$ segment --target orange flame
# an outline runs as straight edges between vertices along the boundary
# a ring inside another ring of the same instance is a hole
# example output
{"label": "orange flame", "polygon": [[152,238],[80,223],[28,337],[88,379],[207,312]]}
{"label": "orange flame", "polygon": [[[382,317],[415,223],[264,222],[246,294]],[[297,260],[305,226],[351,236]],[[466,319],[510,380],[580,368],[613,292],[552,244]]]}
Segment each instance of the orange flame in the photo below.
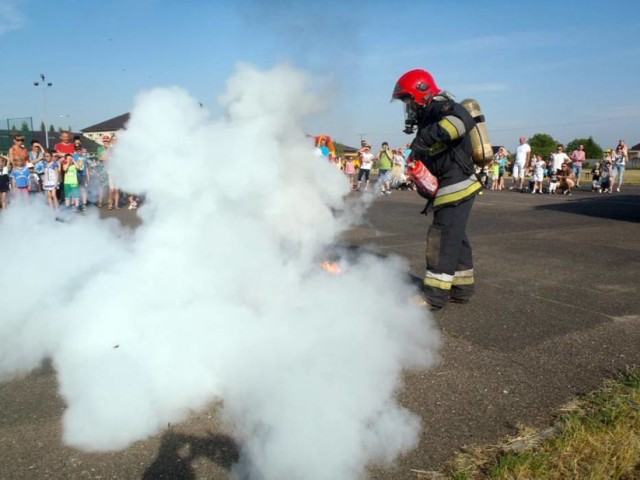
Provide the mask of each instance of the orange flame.
{"label": "orange flame", "polygon": [[327,273],[335,275],[342,273],[341,267],[338,263],[338,262],[324,261],[321,265],[322,267]]}

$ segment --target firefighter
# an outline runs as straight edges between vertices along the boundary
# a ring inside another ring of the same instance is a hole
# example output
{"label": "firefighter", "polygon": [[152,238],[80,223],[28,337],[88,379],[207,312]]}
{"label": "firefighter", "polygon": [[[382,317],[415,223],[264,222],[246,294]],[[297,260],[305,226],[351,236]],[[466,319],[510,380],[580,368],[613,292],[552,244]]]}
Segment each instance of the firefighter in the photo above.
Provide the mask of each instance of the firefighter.
{"label": "firefighter", "polygon": [[428,230],[426,252],[426,270],[422,289],[424,300],[432,310],[438,310],[447,305],[449,301],[464,303],[468,302],[474,290],[474,279],[472,251],[466,232],[466,228],[475,196],[481,191],[482,185],[476,178],[469,133],[475,125],[474,120],[463,106],[456,102],[451,94],[440,89],[429,72],[420,69],[407,72],[398,79],[392,95],[392,100],[401,100],[405,106],[405,133],[417,132],[411,146],[411,156],[413,160],[422,162],[437,179],[439,185],[436,194],[428,200],[434,211],[433,223]]}

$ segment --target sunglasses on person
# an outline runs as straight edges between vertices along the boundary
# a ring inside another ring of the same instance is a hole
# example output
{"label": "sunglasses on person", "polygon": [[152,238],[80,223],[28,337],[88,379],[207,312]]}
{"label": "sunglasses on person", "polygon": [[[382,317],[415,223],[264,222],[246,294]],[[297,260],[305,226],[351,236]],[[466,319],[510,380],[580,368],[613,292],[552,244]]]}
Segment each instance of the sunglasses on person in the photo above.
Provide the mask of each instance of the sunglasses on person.
{"label": "sunglasses on person", "polygon": [[15,141],[20,142],[24,142],[24,138],[16,138]]}

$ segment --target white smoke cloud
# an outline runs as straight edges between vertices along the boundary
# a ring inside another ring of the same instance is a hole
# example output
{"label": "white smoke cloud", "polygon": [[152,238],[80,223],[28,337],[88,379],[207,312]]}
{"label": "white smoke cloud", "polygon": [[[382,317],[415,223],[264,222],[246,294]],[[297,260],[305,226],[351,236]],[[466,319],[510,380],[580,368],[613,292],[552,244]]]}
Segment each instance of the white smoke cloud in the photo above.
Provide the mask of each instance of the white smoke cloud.
{"label": "white smoke cloud", "polygon": [[[224,420],[232,427],[244,455],[236,471],[251,478],[357,478],[370,462],[388,462],[417,443],[420,420],[395,402],[403,368],[427,367],[435,361],[438,335],[428,314],[408,301],[413,292],[408,282],[404,260],[363,255],[356,261],[343,260],[343,274],[331,275],[320,268],[320,260],[356,218],[346,199],[347,181],[335,167],[317,159],[300,125],[322,105],[305,74],[285,66],[266,71],[240,65],[220,100],[228,114],[217,120],[180,88],[158,89],[139,95],[127,131],[120,134],[112,162],[116,179],[124,190],[146,193],[145,206],[138,211],[144,223],[132,234],[91,216],[66,223],[55,222],[45,209],[12,207],[0,216],[0,249],[10,252],[8,298],[18,298],[0,318],[0,379],[27,372],[46,356],[52,358],[68,408],[64,415],[64,442],[83,450],[118,450],[156,433],[216,400],[222,400]],[[32,288],[41,300],[34,304]]]}

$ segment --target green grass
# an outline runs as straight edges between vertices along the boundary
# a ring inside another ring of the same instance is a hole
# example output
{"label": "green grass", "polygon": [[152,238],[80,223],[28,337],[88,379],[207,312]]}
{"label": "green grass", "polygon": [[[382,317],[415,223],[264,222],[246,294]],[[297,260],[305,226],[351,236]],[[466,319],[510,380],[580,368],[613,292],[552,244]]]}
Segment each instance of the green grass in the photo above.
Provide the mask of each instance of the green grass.
{"label": "green grass", "polygon": [[640,479],[640,369],[631,369],[621,374],[616,380],[606,382],[603,388],[573,402],[564,408],[558,416],[554,430],[555,434],[545,436],[532,429],[523,427],[520,436],[508,439],[500,445],[468,447],[449,462],[438,472],[417,471],[419,479],[493,479],[498,480],[553,479]]}
{"label": "green grass", "polygon": [[[640,185],[640,169],[629,170],[631,169],[626,169],[624,174],[623,183],[623,188],[625,184],[626,185]],[[587,178],[586,173],[589,171],[585,172],[584,169],[581,176],[581,184],[585,185],[590,184],[591,180],[590,178]]]}

